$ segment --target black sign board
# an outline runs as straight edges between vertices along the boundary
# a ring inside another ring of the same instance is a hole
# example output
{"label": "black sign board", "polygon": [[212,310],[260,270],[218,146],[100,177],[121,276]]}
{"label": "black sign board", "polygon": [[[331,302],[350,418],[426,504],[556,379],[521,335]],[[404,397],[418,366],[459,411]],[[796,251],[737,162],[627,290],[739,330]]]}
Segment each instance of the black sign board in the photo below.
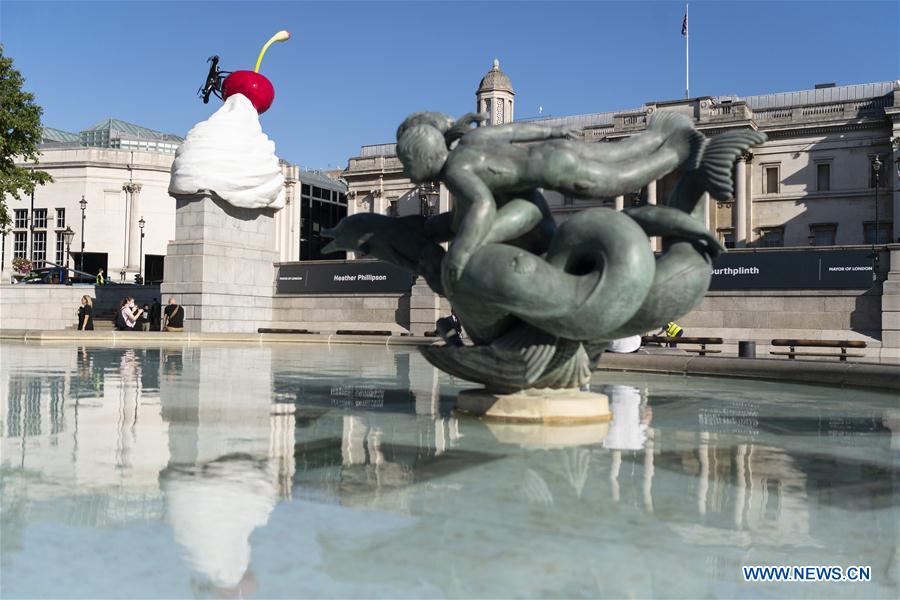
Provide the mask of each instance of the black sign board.
{"label": "black sign board", "polygon": [[409,291],[413,283],[413,274],[392,264],[370,260],[355,260],[353,261],[314,261],[279,264],[276,279],[276,295],[317,294],[370,294],[403,293]]}
{"label": "black sign board", "polygon": [[731,252],[720,255],[714,262],[710,290],[799,289],[866,289],[872,287],[872,253],[864,250],[804,251]]}

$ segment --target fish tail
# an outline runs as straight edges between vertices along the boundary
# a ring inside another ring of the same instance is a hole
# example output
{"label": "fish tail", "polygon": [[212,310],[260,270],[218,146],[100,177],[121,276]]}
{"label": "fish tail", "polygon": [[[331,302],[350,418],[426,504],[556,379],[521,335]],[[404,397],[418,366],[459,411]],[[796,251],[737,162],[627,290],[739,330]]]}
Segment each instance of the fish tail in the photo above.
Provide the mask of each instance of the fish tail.
{"label": "fish tail", "polygon": [[678,148],[686,148],[687,152],[682,158],[679,168],[686,171],[692,171],[699,168],[707,141],[706,137],[695,128],[692,119],[682,114],[672,111],[664,110],[655,113],[648,124],[648,130],[657,131],[663,136],[667,143],[672,143]]}

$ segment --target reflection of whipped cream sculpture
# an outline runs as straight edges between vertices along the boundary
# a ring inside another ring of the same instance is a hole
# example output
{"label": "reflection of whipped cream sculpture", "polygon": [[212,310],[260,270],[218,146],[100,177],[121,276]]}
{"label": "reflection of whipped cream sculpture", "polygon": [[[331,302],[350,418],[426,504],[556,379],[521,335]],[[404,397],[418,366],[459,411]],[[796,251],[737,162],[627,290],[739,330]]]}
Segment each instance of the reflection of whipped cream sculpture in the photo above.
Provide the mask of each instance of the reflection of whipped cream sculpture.
{"label": "reflection of whipped cream sculpture", "polygon": [[263,133],[259,121],[259,115],[266,111],[274,99],[274,88],[268,79],[258,73],[263,56],[271,43],[289,40],[291,35],[286,31],[279,31],[264,46],[258,57],[254,71],[236,71],[227,76],[218,71],[218,56],[210,57],[212,65],[201,93],[205,104],[212,92],[225,100],[225,104],[208,119],[194,126],[178,150],[172,167],[169,191],[172,195],[191,195],[204,192],[210,192],[237,207],[254,209],[263,208],[281,209],[285,203],[283,177],[273,142]]}
{"label": "reflection of whipped cream sculpture", "polygon": [[284,206],[284,180],[273,143],[262,131],[256,110],[248,99],[240,93],[228,97],[223,106],[207,120],[195,125],[177,151],[171,172],[169,192],[174,195],[189,195],[204,191],[212,192],[234,206],[245,208],[280,208]]}
{"label": "reflection of whipped cream sculpture", "polygon": [[213,585],[224,588],[232,588],[239,583],[250,565],[250,535],[257,528],[265,525],[277,501],[277,491],[273,474],[251,459],[234,459],[218,461],[186,471],[176,471],[165,474],[161,485],[165,492],[167,520],[173,529],[176,541],[186,549],[186,561],[192,569],[206,576]]}
{"label": "reflection of whipped cream sculpture", "polygon": [[610,409],[613,415],[608,434],[603,443],[605,448],[616,450],[638,450],[642,449],[646,441],[647,424],[641,423],[641,395],[639,389],[625,385],[610,385],[604,389],[610,398]]}

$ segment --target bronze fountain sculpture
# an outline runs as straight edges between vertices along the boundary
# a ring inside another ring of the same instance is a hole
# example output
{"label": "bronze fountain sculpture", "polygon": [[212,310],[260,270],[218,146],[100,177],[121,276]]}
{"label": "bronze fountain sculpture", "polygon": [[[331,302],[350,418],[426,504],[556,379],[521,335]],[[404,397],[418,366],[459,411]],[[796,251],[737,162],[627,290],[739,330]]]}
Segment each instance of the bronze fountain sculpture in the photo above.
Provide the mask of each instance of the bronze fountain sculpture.
{"label": "bronze fountain sculpture", "polygon": [[[710,284],[712,259],[725,250],[700,220],[704,192],[721,201],[732,197],[732,168],[737,157],[766,138],[752,129],[724,133],[708,139],[695,129],[690,118],[674,112],[653,113],[646,131],[619,142],[586,143],[573,130],[527,122],[472,128],[486,117],[470,113],[456,121],[442,113],[422,112],[409,116],[397,130],[397,154],[415,183],[441,182],[452,192],[453,210],[427,218],[421,216],[393,217],[371,213],[354,214],[323,234],[334,238],[324,251],[350,250],[401,266],[424,278],[433,291],[446,296],[473,343],[436,343],[421,350],[429,362],[451,375],[483,384],[489,393],[501,394],[536,388],[572,389],[589,382],[592,366],[612,339],[643,333],[689,312],[702,298]],[[680,177],[665,206],[646,205],[621,211],[591,207],[556,225],[541,191],[554,190],[574,198],[611,198],[637,189],[678,169]],[[648,236],[662,236],[662,253],[655,258]]]}

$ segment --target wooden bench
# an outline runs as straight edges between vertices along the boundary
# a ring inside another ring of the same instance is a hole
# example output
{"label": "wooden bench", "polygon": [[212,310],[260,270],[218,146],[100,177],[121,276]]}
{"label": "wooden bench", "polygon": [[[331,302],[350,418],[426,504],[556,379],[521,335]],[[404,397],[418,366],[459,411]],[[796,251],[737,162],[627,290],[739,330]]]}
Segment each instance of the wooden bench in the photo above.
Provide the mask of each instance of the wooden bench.
{"label": "wooden bench", "polygon": [[319,332],[306,329],[275,328],[258,328],[258,333],[263,334],[318,334]]}
{"label": "wooden bench", "polygon": [[[848,357],[864,357],[865,355],[861,353],[855,353],[851,354],[847,352],[847,348],[866,348],[867,344],[863,341],[833,340],[814,340],[792,339],[773,339],[770,343],[771,346],[782,347],[789,347],[789,351],[770,351],[771,355],[788,356],[790,360],[798,356],[838,357],[840,361],[846,361]],[[832,352],[800,352],[796,351],[796,347],[831,348],[840,348],[840,354]]]}
{"label": "wooden bench", "polygon": [[723,339],[719,337],[690,337],[686,336],[678,337],[657,336],[653,335],[651,336],[642,336],[641,340],[642,345],[648,343],[671,344],[675,345],[686,344],[700,345],[700,349],[692,348],[680,348],[685,351],[697,353],[701,356],[708,354],[722,353],[721,349],[709,349],[706,345],[722,345]]}

